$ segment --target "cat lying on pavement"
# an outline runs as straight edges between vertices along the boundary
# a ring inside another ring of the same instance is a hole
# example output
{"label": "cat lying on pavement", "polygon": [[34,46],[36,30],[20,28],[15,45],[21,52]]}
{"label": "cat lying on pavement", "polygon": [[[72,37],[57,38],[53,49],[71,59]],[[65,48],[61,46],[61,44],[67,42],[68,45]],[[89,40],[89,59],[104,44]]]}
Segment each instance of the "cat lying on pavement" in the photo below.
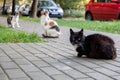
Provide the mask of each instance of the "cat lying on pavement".
{"label": "cat lying on pavement", "polygon": [[100,34],[93,34],[86,36],[83,34],[83,29],[80,29],[82,30],[78,32],[74,32],[71,28],[70,30],[70,41],[71,43],[75,48],[78,53],[78,55],[76,56],[81,57],[83,55],[85,55],[90,58],[103,59],[115,59],[117,56],[116,52],[116,48],[114,46],[115,43],[114,42],[110,37]]}

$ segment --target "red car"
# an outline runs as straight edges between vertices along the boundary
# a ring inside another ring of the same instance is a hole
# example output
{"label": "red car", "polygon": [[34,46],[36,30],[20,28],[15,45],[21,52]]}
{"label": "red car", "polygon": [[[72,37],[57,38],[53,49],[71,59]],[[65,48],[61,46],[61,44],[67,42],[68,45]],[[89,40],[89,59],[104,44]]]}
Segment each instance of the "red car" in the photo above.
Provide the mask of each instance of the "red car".
{"label": "red car", "polygon": [[85,19],[88,20],[120,20],[120,0],[90,0],[88,4],[86,5],[85,14]]}

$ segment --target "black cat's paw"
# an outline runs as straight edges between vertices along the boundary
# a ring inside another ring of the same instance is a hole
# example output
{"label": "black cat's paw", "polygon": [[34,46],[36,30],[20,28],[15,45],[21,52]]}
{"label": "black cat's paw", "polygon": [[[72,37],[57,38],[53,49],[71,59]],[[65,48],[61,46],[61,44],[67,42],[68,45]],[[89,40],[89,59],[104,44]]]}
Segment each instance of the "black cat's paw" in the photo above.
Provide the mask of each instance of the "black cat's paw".
{"label": "black cat's paw", "polygon": [[79,53],[78,52],[77,57],[81,57],[83,55]]}

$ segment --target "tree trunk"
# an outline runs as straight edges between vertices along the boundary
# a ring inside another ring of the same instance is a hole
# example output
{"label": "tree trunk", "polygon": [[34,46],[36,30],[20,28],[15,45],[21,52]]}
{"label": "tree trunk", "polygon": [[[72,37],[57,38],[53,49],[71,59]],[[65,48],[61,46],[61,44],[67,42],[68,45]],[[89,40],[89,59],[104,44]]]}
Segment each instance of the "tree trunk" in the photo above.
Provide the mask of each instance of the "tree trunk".
{"label": "tree trunk", "polygon": [[38,0],[33,0],[32,7],[31,8],[30,17],[34,17],[33,18],[37,17],[37,10]]}
{"label": "tree trunk", "polygon": [[5,8],[6,0],[4,0],[3,6],[2,10],[3,8],[2,13],[4,16],[5,12]]}
{"label": "tree trunk", "polygon": [[12,13],[10,14],[15,15],[15,10],[16,0],[12,0]]}

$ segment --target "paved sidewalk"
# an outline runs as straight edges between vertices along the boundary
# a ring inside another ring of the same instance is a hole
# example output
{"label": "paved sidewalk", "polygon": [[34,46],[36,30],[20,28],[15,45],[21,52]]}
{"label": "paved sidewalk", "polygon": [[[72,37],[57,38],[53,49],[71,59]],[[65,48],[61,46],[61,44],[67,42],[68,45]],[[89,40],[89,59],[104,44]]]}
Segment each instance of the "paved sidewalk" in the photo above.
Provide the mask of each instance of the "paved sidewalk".
{"label": "paved sidewalk", "polygon": [[[114,39],[116,44],[118,56],[117,59],[113,60],[101,60],[85,58],[77,58],[76,56],[77,54],[72,45],[70,44],[69,39],[69,28],[61,27],[63,35],[58,39],[47,39],[48,42],[44,43],[0,43],[0,80],[120,80],[120,35],[115,34],[101,33],[111,37]],[[20,28],[15,28],[18,30],[23,30],[31,33],[32,32],[36,32],[41,36],[42,32],[43,33],[42,28],[41,28],[39,23],[30,22],[24,21],[20,21]],[[0,24],[8,25],[6,23],[6,19],[2,17],[0,17]],[[89,34],[96,33],[93,31],[89,31],[85,30],[85,34]],[[80,30],[78,29],[73,29],[76,30]]]}

